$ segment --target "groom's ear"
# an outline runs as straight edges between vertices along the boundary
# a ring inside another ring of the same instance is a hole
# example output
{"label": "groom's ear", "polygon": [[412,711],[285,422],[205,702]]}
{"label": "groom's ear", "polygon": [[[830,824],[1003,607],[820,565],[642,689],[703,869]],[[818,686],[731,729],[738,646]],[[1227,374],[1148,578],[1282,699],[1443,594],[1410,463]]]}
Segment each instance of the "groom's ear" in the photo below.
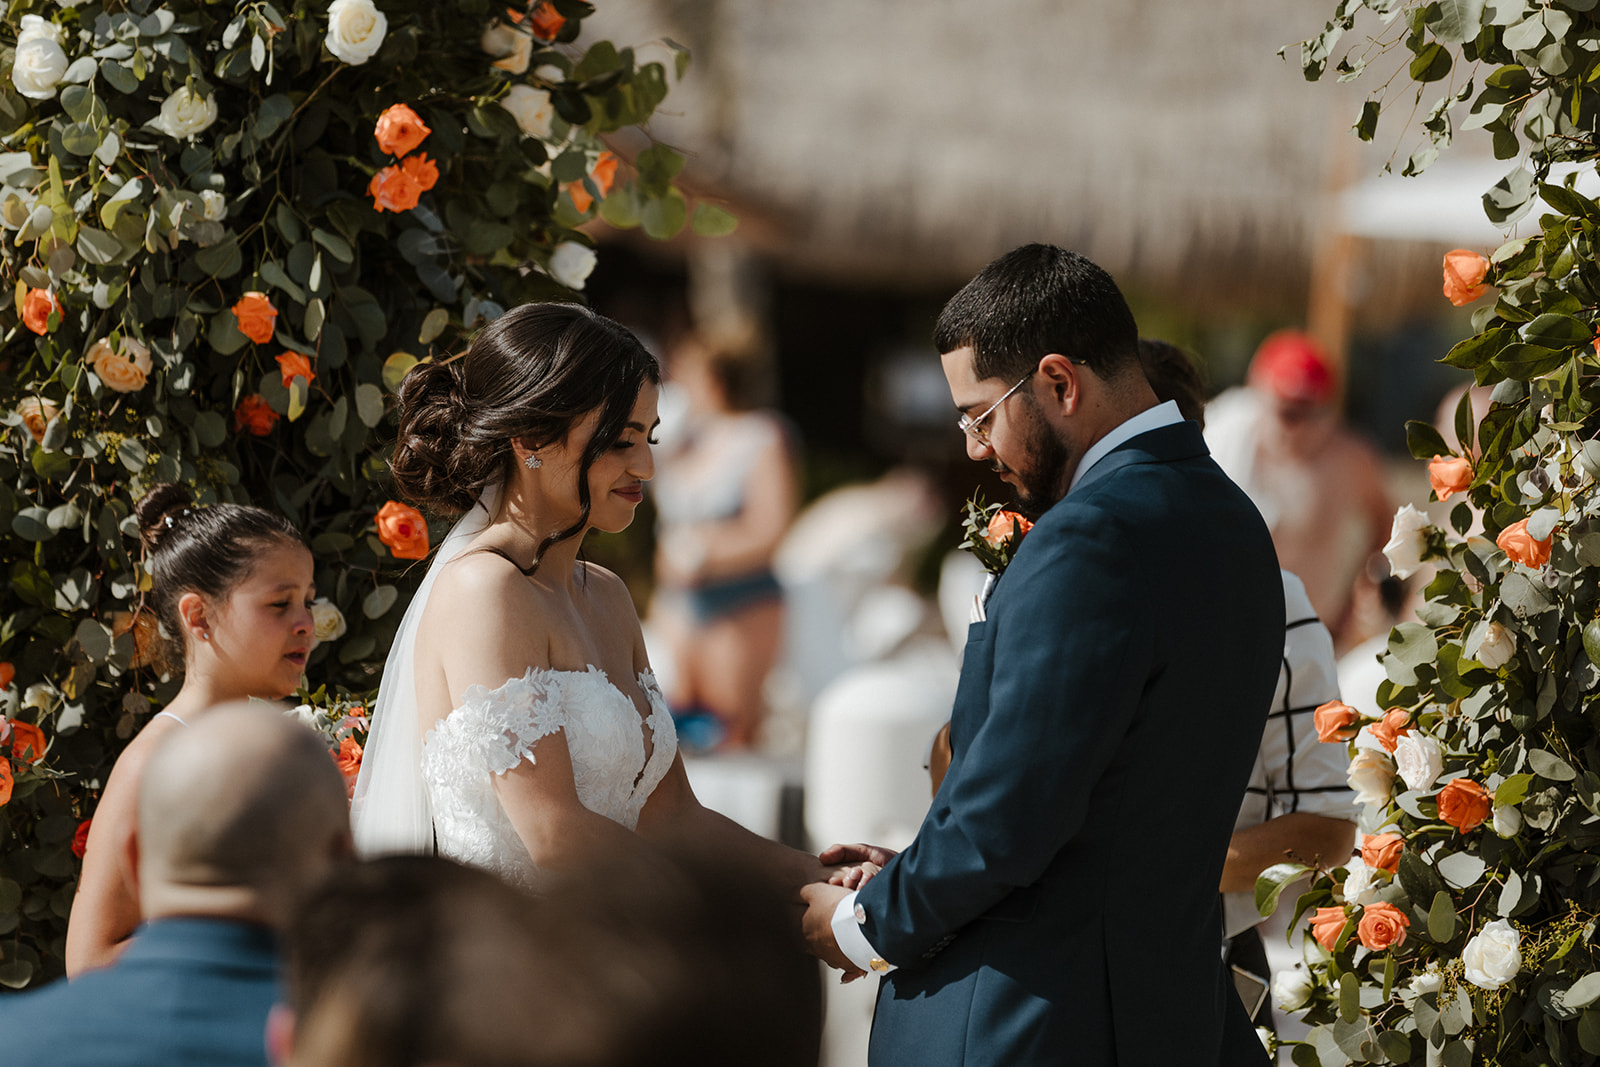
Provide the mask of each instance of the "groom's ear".
{"label": "groom's ear", "polygon": [[1083,375],[1087,372],[1085,367],[1058,353],[1044,355],[1038,365],[1037,372],[1043,380],[1048,393],[1042,398],[1052,413],[1062,416],[1070,416],[1078,411],[1083,399]]}

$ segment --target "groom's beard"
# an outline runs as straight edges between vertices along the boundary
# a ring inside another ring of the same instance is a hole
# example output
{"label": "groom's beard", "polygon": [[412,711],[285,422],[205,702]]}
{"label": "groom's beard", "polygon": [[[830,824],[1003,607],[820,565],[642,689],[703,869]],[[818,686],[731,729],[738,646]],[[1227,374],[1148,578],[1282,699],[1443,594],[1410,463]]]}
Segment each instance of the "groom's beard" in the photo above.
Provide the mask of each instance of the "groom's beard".
{"label": "groom's beard", "polygon": [[[1067,469],[1072,457],[1070,448],[1055,433],[1050,425],[1039,413],[1031,395],[1024,394],[1023,409],[1027,411],[1027,449],[1030,461],[1026,471],[1011,468],[1018,481],[1014,488],[1015,509],[1030,520],[1037,520],[1065,495]],[[994,469],[1002,469],[997,462]]]}

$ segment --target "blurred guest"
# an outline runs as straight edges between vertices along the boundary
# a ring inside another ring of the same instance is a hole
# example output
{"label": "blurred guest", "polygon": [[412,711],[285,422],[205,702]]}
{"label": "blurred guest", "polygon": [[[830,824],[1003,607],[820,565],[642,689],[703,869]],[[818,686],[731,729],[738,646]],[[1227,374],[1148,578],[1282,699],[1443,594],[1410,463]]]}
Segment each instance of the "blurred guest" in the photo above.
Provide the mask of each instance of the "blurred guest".
{"label": "blurred guest", "polygon": [[275,1014],[270,1039],[279,1061],[298,1067],[406,1067],[447,1063],[460,1067],[627,1067],[690,1062],[706,1067],[754,1064],[815,1067],[820,1036],[820,989],[815,966],[803,957],[792,917],[777,892],[709,863],[664,861],[645,878],[638,868],[575,878],[537,897],[525,896],[480,870],[431,856],[391,856],[343,868],[309,899],[288,934],[288,1010]]}
{"label": "blurred guest", "polygon": [[652,621],[659,626],[673,661],[667,698],[680,720],[679,736],[688,748],[748,748],[758,740],[764,712],[763,686],[781,648],[783,620],[782,590],[772,568],[774,554],[795,512],[799,490],[790,432],[775,414],[755,408],[761,365],[750,353],[713,349],[692,338],[674,352],[671,364],[676,380],[689,399],[689,421],[677,447],[658,453],[654,491],[659,523],[656,569],[658,592]]}
{"label": "blurred guest", "polygon": [[126,856],[145,920],[115,964],[22,996],[0,999],[0,1031],[4,1031],[7,1063],[96,1067],[127,1065],[265,1065],[264,1029],[277,991],[277,931],[304,893],[352,850],[343,780],[316,734],[268,707],[237,704],[214,709],[187,729],[174,732],[148,757],[137,800],[138,831]]}
{"label": "blurred guest", "polygon": [[1326,623],[1339,649],[1346,649],[1364,637],[1352,624],[1351,600],[1368,556],[1381,548],[1389,535],[1393,509],[1386,492],[1379,458],[1374,448],[1344,425],[1337,406],[1338,385],[1332,365],[1318,344],[1304,333],[1284,329],[1263,340],[1251,363],[1247,386],[1222,393],[1208,407],[1207,443],[1221,468],[1247,492],[1268,523],[1282,567],[1301,577],[1318,616]]}

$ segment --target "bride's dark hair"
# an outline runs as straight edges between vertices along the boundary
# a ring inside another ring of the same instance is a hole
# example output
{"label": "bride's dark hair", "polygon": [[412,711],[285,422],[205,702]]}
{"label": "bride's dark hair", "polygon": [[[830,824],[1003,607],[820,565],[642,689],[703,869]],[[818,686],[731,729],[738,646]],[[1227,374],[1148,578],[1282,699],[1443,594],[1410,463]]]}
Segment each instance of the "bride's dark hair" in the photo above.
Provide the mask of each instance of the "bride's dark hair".
{"label": "bride's dark hair", "polygon": [[540,557],[552,545],[582,532],[592,507],[587,477],[591,464],[620,438],[644,383],[660,383],[659,361],[623,326],[580,305],[533,303],[510,309],[479,332],[463,358],[445,363],[419,365],[404,378],[399,396],[399,434],[391,466],[401,494],[425,509],[446,515],[469,511],[486,485],[507,480],[513,465],[512,439],[528,438],[536,448],[564,440],[572,426],[598,408],[600,420],[582,455],[578,475],[580,517],[574,525],[547,538],[538,548]]}

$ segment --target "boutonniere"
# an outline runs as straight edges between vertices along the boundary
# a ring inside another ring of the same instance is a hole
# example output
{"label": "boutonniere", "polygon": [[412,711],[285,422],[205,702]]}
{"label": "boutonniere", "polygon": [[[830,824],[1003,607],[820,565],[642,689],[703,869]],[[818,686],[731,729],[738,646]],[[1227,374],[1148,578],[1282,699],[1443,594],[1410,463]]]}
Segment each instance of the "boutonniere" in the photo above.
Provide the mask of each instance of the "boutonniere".
{"label": "boutonniere", "polygon": [[966,503],[966,518],[963,525],[964,538],[959,547],[972,552],[988,572],[998,576],[1006,569],[1033,523],[1019,513],[1005,508],[998,503],[986,505],[980,492]]}

